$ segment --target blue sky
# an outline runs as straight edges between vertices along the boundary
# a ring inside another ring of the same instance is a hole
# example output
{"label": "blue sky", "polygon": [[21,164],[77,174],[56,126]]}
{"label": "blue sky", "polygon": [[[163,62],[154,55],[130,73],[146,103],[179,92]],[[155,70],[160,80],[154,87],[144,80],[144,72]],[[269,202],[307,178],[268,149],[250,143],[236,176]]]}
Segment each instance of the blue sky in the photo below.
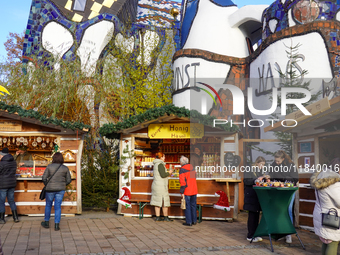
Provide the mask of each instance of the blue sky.
{"label": "blue sky", "polygon": [[[3,11],[0,17],[0,22],[1,26],[0,33],[0,62],[7,55],[5,49],[4,44],[10,32],[18,33],[22,33],[26,28],[28,18],[31,4],[31,0],[1,0],[0,6]],[[236,0],[232,1],[239,7],[246,5],[272,4],[274,0]]]}

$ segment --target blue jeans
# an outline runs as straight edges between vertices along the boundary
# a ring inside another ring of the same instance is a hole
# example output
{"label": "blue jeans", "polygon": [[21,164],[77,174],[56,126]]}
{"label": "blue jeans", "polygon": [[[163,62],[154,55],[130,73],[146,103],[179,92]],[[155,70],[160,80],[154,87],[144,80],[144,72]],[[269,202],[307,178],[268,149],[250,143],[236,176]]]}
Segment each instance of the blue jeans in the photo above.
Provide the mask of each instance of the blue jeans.
{"label": "blue jeans", "polygon": [[0,189],[0,213],[4,213],[5,211],[5,206],[6,196],[8,201],[8,202],[12,211],[17,209],[16,206],[14,199],[14,192],[15,188],[11,188],[9,189]]}
{"label": "blue jeans", "polygon": [[197,208],[196,199],[197,195],[190,196],[186,196],[185,194],[186,207],[185,211],[186,223],[189,224],[196,223],[197,221]]}
{"label": "blue jeans", "polygon": [[293,208],[295,197],[295,193],[294,193],[291,199],[288,209],[288,211],[291,221],[293,224],[294,226],[293,217]]}
{"label": "blue jeans", "polygon": [[54,201],[55,219],[55,223],[60,223],[61,213],[61,205],[65,191],[60,191],[56,192],[46,192],[46,201],[45,212],[45,216],[44,220],[49,222],[52,207],[53,199]]}

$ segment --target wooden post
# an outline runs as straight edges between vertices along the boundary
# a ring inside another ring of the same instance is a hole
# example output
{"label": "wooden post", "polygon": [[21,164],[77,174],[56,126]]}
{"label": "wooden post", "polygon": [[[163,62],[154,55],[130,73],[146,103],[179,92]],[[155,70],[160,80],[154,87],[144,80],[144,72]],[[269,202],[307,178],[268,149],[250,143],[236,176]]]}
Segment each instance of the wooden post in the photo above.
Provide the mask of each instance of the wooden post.
{"label": "wooden post", "polygon": [[317,167],[320,163],[320,157],[319,152],[320,154],[319,147],[319,137],[315,137],[314,140],[314,150],[315,168],[317,168],[316,165]]}
{"label": "wooden post", "polygon": [[[298,134],[294,133],[293,134],[292,140],[293,138],[292,145],[292,153],[293,163],[294,163],[296,167],[295,170],[299,172],[298,163],[298,144],[297,135]],[[294,209],[294,213],[293,211],[295,217],[294,226],[298,227],[299,225],[299,188],[295,193]],[[299,182],[296,184],[299,185]]]}
{"label": "wooden post", "polygon": [[[122,150],[123,152],[123,134],[120,135],[119,146],[119,155],[120,153],[119,157],[121,158],[123,153]],[[122,189],[121,178],[122,169],[120,167],[119,169],[119,188],[118,197],[120,198],[122,194],[121,189]],[[116,203],[118,204],[117,210],[117,214],[121,214],[121,205],[120,203]]]}
{"label": "wooden post", "polygon": [[223,171],[222,171],[224,164],[224,147],[225,137],[223,137],[221,138],[220,147],[220,162],[221,170],[220,177],[224,178],[225,176]]}
{"label": "wooden post", "polygon": [[81,160],[83,148],[83,143],[85,136],[84,134],[83,134],[80,142],[78,148],[77,157],[77,161],[76,168],[77,166],[76,173],[76,183],[77,201],[77,214],[81,214],[82,212],[82,198],[81,179]]}
{"label": "wooden post", "polygon": [[33,171],[32,175],[35,176],[35,160],[33,160]]}

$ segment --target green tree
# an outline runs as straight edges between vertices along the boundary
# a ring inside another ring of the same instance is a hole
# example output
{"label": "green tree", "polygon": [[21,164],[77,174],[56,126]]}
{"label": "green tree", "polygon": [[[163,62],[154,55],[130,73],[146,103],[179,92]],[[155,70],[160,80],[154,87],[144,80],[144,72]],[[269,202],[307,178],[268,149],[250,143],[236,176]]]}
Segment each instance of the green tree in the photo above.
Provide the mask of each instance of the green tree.
{"label": "green tree", "polygon": [[17,33],[9,33],[9,37],[8,35],[6,42],[4,44],[7,54],[7,59],[6,59],[9,64],[18,64],[21,62],[22,58],[23,47],[24,39],[24,33],[19,34]]}
{"label": "green tree", "polygon": [[[289,59],[287,67],[286,72],[282,72],[279,68],[277,70],[280,76],[280,87],[291,88],[303,88],[311,92],[310,84],[310,80],[306,81],[304,76],[308,74],[308,71],[301,68],[298,64],[299,60],[304,60],[304,56],[299,53],[299,47],[301,47],[300,43],[293,45],[292,41],[290,46],[285,45],[287,57]],[[293,134],[281,131],[274,132],[275,137],[281,141],[277,144],[292,158],[292,135]],[[306,94],[300,93],[288,93],[285,98],[293,99],[297,99],[304,98]],[[311,95],[311,100],[303,105],[306,106],[315,101],[320,97],[321,91]],[[289,104],[291,105],[287,105],[286,113],[289,114],[299,109],[295,105]],[[281,96],[278,96],[278,106],[281,106]],[[275,114],[274,117],[278,117]]]}
{"label": "green tree", "polygon": [[[304,55],[299,53],[299,47],[301,47],[301,44],[292,45],[292,41],[290,46],[284,45],[287,49],[286,52],[288,60],[287,68],[284,73],[278,66],[277,71],[280,77],[280,87],[291,88],[302,88],[311,91],[310,86],[310,80],[306,81],[304,76],[308,74],[308,70],[304,70],[299,66],[298,62],[305,59]],[[299,93],[293,92],[295,93],[288,93],[286,96],[287,99],[300,99],[305,97],[305,94]],[[320,97],[321,91],[311,95],[311,99],[303,105],[305,106],[315,101]],[[295,105],[291,104],[287,106],[286,114],[289,114],[299,109]],[[278,100],[277,105],[279,108],[281,105],[281,96],[278,96]],[[278,117],[275,114],[274,117]]]}
{"label": "green tree", "polygon": [[[280,80],[280,88],[284,87],[287,88],[303,88],[311,92],[310,81],[306,81],[304,76],[308,74],[308,71],[301,68],[298,63],[300,60],[304,60],[304,56],[299,53],[299,47],[301,47],[300,43],[293,45],[292,41],[290,46],[285,45],[288,62],[286,70],[282,71],[278,65],[276,70],[279,74]],[[279,131],[275,131],[274,135],[280,142],[276,143],[292,158],[292,134],[287,132]],[[293,92],[295,93],[287,93],[286,98],[291,99],[297,99],[304,98],[306,94],[300,93]],[[274,155],[275,152],[266,150],[261,148],[257,146],[251,146],[251,148],[260,152],[266,155]],[[320,97],[321,91],[311,95],[309,102],[304,104],[305,106],[315,101]],[[299,109],[294,105],[288,105],[286,110],[286,114],[289,114]],[[281,97],[279,93],[277,100],[277,108],[280,109],[281,105]],[[280,119],[279,115],[275,113],[270,117],[273,119]]]}
{"label": "green tree", "polygon": [[172,57],[175,50],[171,29],[164,29],[152,28],[148,30],[142,30],[132,38],[124,38],[121,33],[115,34],[106,49],[106,53],[96,66],[96,70],[90,78],[82,71],[79,59],[72,61],[64,61],[61,57],[33,56],[29,63],[24,66],[7,62],[1,63],[0,70],[2,84],[11,91],[11,95],[5,96],[4,101],[8,104],[16,104],[25,109],[34,109],[49,117],[55,117],[70,121],[77,121],[92,125],[91,134],[86,138],[82,163],[82,191],[83,205],[109,208],[116,201],[118,193],[118,173],[119,166],[117,145],[114,141],[108,140],[103,141],[97,132],[101,121],[118,122],[136,114],[144,112],[150,108],[163,106],[171,103],[172,68]]}
{"label": "green tree", "polygon": [[87,136],[84,143],[84,147],[82,163],[82,200],[83,206],[105,208],[108,212],[117,199],[119,184],[119,172],[118,145],[118,141],[114,140],[107,140],[104,144],[103,142],[99,143],[97,138],[93,136]]}
{"label": "green tree", "polygon": [[[162,34],[158,34],[152,30],[142,31],[139,40],[132,38],[132,43],[141,42],[131,48],[127,40],[120,34],[115,35],[107,49],[106,54],[97,65],[96,71],[91,77],[87,77],[81,69],[81,63],[76,59],[72,61],[57,60],[52,57],[34,57],[26,67],[24,73],[21,65],[6,63],[2,63],[1,70],[5,76],[2,80],[3,85],[9,89],[11,94],[4,99],[7,104],[16,104],[26,109],[34,109],[48,116],[56,117],[71,121],[79,121],[97,128],[99,127],[99,118],[114,122],[126,117],[143,112],[150,108],[171,104],[171,90],[172,74],[171,63],[174,50],[171,29],[163,29]],[[46,66],[46,62],[51,64]]]}

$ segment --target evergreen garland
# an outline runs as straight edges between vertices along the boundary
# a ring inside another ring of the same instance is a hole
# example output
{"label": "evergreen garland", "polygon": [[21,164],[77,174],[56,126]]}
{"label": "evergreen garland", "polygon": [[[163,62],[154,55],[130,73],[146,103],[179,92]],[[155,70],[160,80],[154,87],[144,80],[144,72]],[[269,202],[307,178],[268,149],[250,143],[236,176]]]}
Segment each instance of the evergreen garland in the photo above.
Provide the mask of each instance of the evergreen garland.
{"label": "evergreen garland", "polygon": [[[178,117],[185,117],[204,125],[209,126],[213,126],[213,120],[217,118],[212,116],[204,115],[195,110],[189,110],[183,107],[177,107],[173,105],[162,106],[164,107],[153,108],[148,110],[141,114],[133,116],[127,119],[122,121],[115,124],[114,123],[104,124],[99,130],[100,135],[106,137],[110,139],[118,139],[120,136],[119,132],[125,129],[131,128],[137,125],[147,121],[153,120],[166,115],[174,115]],[[229,123],[225,125],[220,125],[223,130],[230,132],[237,132],[241,130],[236,125],[232,125],[232,127]]]}
{"label": "evergreen garland", "polygon": [[90,130],[92,126],[77,122],[73,122],[65,121],[55,118],[45,116],[38,112],[31,109],[27,110],[20,107],[21,106],[13,105],[8,105],[3,102],[0,102],[0,109],[12,114],[16,114],[21,117],[26,118],[33,118],[39,120],[41,123],[46,125],[51,124],[58,126],[60,126],[63,128],[74,130],[81,130],[86,129]]}

